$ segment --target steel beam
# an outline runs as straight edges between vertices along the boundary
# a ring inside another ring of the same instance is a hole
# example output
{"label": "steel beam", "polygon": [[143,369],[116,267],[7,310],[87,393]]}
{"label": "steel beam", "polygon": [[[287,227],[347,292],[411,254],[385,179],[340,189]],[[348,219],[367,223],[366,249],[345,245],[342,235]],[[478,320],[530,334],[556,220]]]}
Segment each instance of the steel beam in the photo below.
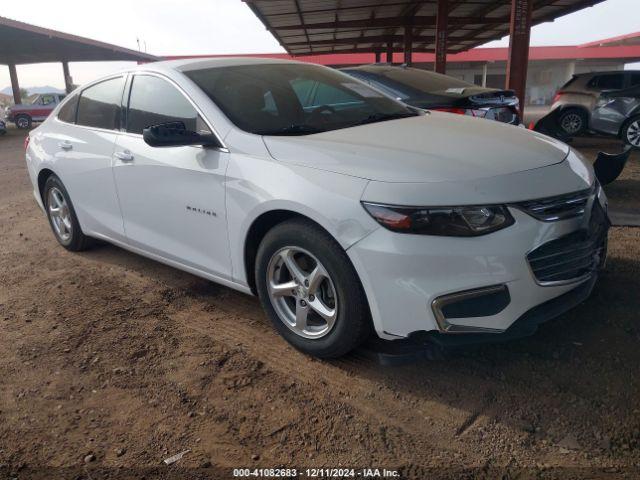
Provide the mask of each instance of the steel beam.
{"label": "steel beam", "polygon": [[14,64],[10,64],[8,65],[12,90],[14,100],[14,104],[21,104],[22,102],[19,83],[18,80],[16,65]]}
{"label": "steel beam", "polygon": [[[335,39],[331,38],[319,40],[303,41],[290,42],[285,45],[289,48],[292,48],[305,46],[344,45],[349,45],[371,43],[380,43],[384,44],[389,42],[402,43],[406,39],[406,27],[404,35],[385,35],[363,36],[344,38],[339,38]],[[412,36],[414,41],[427,43],[435,41],[435,36]],[[411,30],[410,25],[408,28]]]}
{"label": "steel beam", "polygon": [[[394,27],[400,27],[404,25],[405,21],[403,17],[396,17],[354,20],[343,20],[324,22],[301,23],[293,25],[278,26],[273,28],[280,31],[301,30],[309,30],[363,28],[368,29]],[[470,25],[503,25],[510,20],[506,17],[490,18],[475,16],[470,17],[453,17],[449,18],[449,24],[457,26]],[[412,22],[415,27],[432,27],[436,24],[437,16],[416,16],[412,18]]]}
{"label": "steel beam", "polygon": [[448,27],[447,21],[448,11],[448,0],[438,0],[437,11],[436,31],[435,58],[435,71],[442,74],[446,74],[447,45]]}
{"label": "steel beam", "polygon": [[512,0],[511,11],[509,53],[507,65],[507,73],[506,88],[515,90],[520,102],[520,114],[522,119],[524,107],[528,66],[533,0]]}

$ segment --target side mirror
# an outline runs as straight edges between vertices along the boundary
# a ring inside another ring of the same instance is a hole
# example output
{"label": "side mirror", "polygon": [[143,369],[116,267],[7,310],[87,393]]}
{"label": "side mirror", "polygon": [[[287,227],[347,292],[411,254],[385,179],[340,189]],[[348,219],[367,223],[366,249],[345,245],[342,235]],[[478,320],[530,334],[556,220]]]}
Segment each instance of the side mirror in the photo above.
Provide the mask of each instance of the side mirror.
{"label": "side mirror", "polygon": [[183,122],[171,122],[148,127],[143,130],[143,138],[146,143],[153,147],[171,147],[180,146],[199,145],[207,147],[221,147],[220,143],[216,136],[212,134],[203,134],[193,131],[187,130]]}

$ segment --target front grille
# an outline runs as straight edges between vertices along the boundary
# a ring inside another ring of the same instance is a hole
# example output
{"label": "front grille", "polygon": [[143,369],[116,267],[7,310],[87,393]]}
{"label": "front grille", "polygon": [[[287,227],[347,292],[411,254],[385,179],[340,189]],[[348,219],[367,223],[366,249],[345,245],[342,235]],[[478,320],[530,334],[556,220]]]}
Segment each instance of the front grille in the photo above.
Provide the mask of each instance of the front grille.
{"label": "front grille", "polygon": [[542,245],[528,254],[527,259],[534,275],[539,282],[553,282],[573,280],[587,275],[597,270],[603,262],[606,252],[606,241],[609,222],[597,199],[596,198],[592,211],[588,229],[580,230]]}
{"label": "front grille", "polygon": [[587,206],[589,199],[596,191],[597,183],[591,188],[568,194],[540,199],[521,202],[513,205],[537,219],[547,222],[554,221],[563,220],[583,215]]}

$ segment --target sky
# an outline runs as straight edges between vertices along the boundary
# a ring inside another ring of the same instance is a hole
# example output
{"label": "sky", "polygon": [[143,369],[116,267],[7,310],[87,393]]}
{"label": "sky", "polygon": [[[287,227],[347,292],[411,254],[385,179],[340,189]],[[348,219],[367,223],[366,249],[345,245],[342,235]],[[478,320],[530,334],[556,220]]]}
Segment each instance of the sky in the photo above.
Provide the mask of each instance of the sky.
{"label": "sky", "polygon": [[[242,0],[110,0],[106,2],[79,0],[31,0],[26,4],[4,0],[0,9],[0,15],[35,25],[110,43],[137,50],[139,41],[142,49],[156,55],[176,55],[283,52],[283,50]],[[640,31],[640,17],[637,13],[638,0],[608,0],[598,5],[533,28],[531,44],[535,46],[552,45],[574,45],[623,34]],[[61,64],[38,64],[17,67],[21,87],[50,86],[62,88],[64,83]],[[82,84],[131,64],[124,62],[70,63],[70,69],[75,84]],[[0,89],[10,85],[8,69],[0,64]],[[508,38],[486,44],[486,46],[508,46]]]}

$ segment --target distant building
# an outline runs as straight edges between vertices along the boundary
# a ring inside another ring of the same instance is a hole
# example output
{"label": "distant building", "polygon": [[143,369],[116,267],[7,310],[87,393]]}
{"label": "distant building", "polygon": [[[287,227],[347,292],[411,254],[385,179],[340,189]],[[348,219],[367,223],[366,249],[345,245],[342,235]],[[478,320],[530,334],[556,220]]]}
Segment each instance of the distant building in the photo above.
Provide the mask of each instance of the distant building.
{"label": "distant building", "polygon": [[[530,105],[549,105],[558,89],[575,74],[596,71],[623,70],[626,64],[640,62],[640,32],[597,41],[575,46],[530,47],[528,76],[526,92],[526,103]],[[447,74],[475,84],[504,89],[506,81],[506,66],[508,55],[508,48],[476,48],[465,52],[447,55]],[[332,54],[292,57],[287,54],[264,54],[242,55],[247,56],[275,58],[292,58],[297,60],[337,67],[351,65],[368,64],[374,62],[374,55],[369,52],[359,54]],[[433,70],[434,54],[426,53],[413,53],[414,67]],[[218,57],[223,55],[166,56],[171,59],[184,58]],[[394,56],[394,61],[401,62],[402,54],[397,52]]]}

